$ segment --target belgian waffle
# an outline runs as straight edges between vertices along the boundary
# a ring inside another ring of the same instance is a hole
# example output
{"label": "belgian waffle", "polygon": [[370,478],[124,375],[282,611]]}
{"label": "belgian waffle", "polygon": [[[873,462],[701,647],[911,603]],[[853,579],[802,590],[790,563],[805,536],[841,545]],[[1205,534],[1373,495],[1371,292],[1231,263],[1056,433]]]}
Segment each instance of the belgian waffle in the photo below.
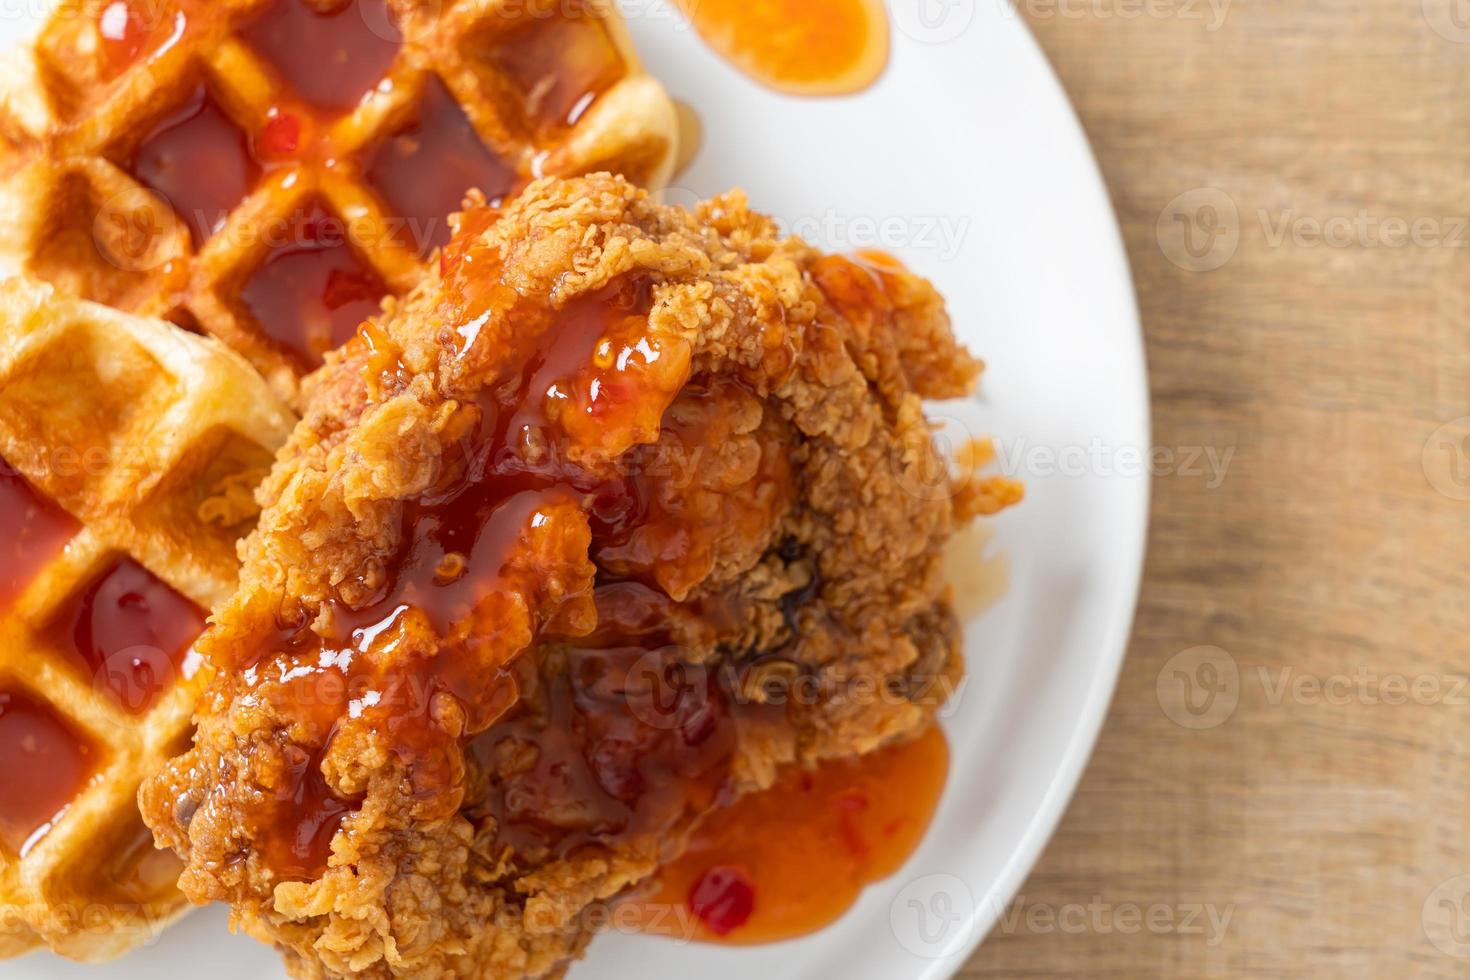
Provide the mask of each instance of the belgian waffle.
{"label": "belgian waffle", "polygon": [[0,150],[8,149],[0,214],[0,249],[13,268],[91,300],[200,329],[242,352],[284,396],[386,296],[401,296],[419,280],[433,248],[448,238],[448,216],[472,187],[494,200],[514,193],[533,177],[612,170],[654,189],[667,181],[677,149],[676,113],[663,88],[643,70],[612,0],[61,0],[32,46],[9,67],[0,103]]}
{"label": "belgian waffle", "polygon": [[296,420],[245,361],[212,340],[56,293],[49,285],[12,279],[0,284],[0,522],[0,866],[0,957],[16,955],[44,942],[68,957],[98,961],[147,941],[184,909],[174,858],[156,850],[139,814],[135,796],[143,778],[189,743],[192,711],[205,672],[192,647],[208,608],[232,592],[237,576],[236,540],[255,523],[254,489]]}

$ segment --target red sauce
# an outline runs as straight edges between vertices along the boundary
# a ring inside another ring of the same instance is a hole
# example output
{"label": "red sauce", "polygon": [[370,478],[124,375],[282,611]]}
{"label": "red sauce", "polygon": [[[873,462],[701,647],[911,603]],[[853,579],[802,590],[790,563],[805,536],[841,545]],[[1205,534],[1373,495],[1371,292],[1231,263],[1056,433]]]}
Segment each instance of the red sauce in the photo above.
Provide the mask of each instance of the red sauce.
{"label": "red sauce", "polygon": [[889,52],[889,18],[882,0],[677,0],[703,39],[730,63],[760,83],[777,90],[797,95],[837,95],[859,92],[874,83],[886,66]]}
{"label": "red sauce", "polygon": [[26,480],[0,458],[0,540],[3,544],[3,559],[0,563],[0,609],[7,608],[53,558],[57,556],[81,528],[77,521],[64,511],[39,495]]}
{"label": "red sauce", "polygon": [[416,115],[408,126],[383,142],[369,157],[365,170],[368,179],[382,194],[394,214],[405,221],[398,236],[423,254],[446,243],[450,236],[448,215],[459,210],[467,189],[479,188],[493,204],[515,191],[521,179],[513,167],[486,148],[466,116],[435,75],[431,76]]}
{"label": "red sauce", "polygon": [[545,427],[550,421],[574,427],[581,419],[596,424],[632,400],[637,382],[636,372],[626,372],[628,363],[651,355],[637,350],[638,340],[645,330],[653,299],[651,278],[622,279],[603,289],[569,303],[557,317],[557,342],[535,350],[523,369],[528,379],[526,389],[534,394],[512,418],[508,436],[515,440],[531,429]]}
{"label": "red sauce", "polygon": [[158,55],[178,42],[187,27],[187,17],[183,11],[171,9],[160,0],[112,0],[100,8],[97,17],[97,28],[101,41],[104,80],[112,80],[146,57]]}
{"label": "red sauce", "polygon": [[326,13],[302,0],[276,0],[263,15],[242,29],[244,39],[267,59],[295,94],[317,108],[332,111],[344,111],[353,108],[387,73],[402,44],[402,36],[385,0],[346,0]]}
{"label": "red sauce", "polygon": [[896,259],[882,252],[865,251],[846,255],[832,255],[821,257],[812,267],[812,278],[823,294],[845,317],[866,333],[880,328],[891,330],[897,306],[892,293],[892,276],[903,273],[906,268]]}
{"label": "red sauce", "polygon": [[294,222],[284,236],[290,240],[276,246],[244,286],[240,297],[264,332],[306,368],[320,364],[324,354],[352,337],[361,322],[379,311],[379,303],[389,290],[373,270],[358,258],[346,241],[346,226],[318,205],[312,205]]}
{"label": "red sauce", "polygon": [[138,179],[169,202],[191,230],[196,247],[222,227],[230,211],[246,197],[259,180],[263,169],[252,153],[247,136],[230,119],[201,85],[187,103],[164,119],[143,138],[133,156],[129,169]]}
{"label": "red sauce", "polygon": [[[474,741],[470,752],[483,779],[467,791],[465,812],[475,824],[495,828],[498,842],[529,868],[590,846],[617,846],[659,857],[694,820],[729,794],[737,730],[781,723],[785,708],[729,695],[744,688],[743,672],[761,662],[761,657],[718,669],[688,660],[689,648],[714,649],[720,637],[737,634],[745,621],[732,598],[688,598],[689,587],[708,573],[720,534],[757,542],[769,537],[794,483],[778,423],[767,417],[760,437],[731,431],[752,396],[733,381],[691,383],[664,414],[658,445],[634,450],[623,462],[640,512],[617,528],[594,520],[592,551],[597,563],[596,629],[550,659],[540,676],[521,683],[521,698],[511,715]],[[739,487],[713,458],[711,446],[731,449],[733,458],[759,449],[762,461],[754,473],[742,470]],[[591,338],[584,310],[570,314],[569,332]],[[548,375],[545,361],[527,369],[534,379]],[[603,336],[619,333],[603,321]]]}
{"label": "red sauce", "polygon": [[[386,0],[345,0],[325,4],[296,0],[273,0],[239,30],[242,37],[275,71],[274,106],[247,131],[230,119],[204,86],[143,136],[128,166],[134,176],[169,202],[189,228],[196,249],[221,230],[229,215],[271,171],[294,166],[331,167],[330,119],[355,106],[387,76],[404,40]],[[526,179],[515,164],[487,148],[443,82],[431,74],[419,110],[405,126],[365,152],[360,160],[366,180],[381,193],[396,240],[423,256],[449,240],[448,216],[459,210],[466,191],[478,187],[493,204],[518,191]],[[552,10],[533,9],[512,24],[497,16],[494,30],[466,41],[466,56],[494,69],[491,97],[519,104],[519,125],[534,136],[555,137],[579,120],[594,100],[628,70],[602,19],[582,0],[571,0]],[[315,209],[291,219],[303,232],[271,251],[243,288],[239,299],[269,336],[308,370],[320,364],[323,353],[349,338],[365,317],[375,314],[387,287],[339,238],[315,232],[335,220]],[[185,27],[181,5],[198,21],[211,9],[183,0],[113,0],[99,15],[98,26],[110,62],[125,67],[172,44],[168,31]]]}
{"label": "red sauce", "polygon": [[301,151],[306,141],[304,135],[306,121],[302,114],[274,106],[268,113],[267,119],[254,140],[252,150],[257,159],[272,162],[292,159]]}
{"label": "red sauce", "polygon": [[340,797],[327,783],[321,771],[323,751],[308,755],[304,753],[288,763],[285,780],[276,792],[272,808],[276,824],[262,842],[262,852],[273,871],[283,878],[309,880],[319,877],[327,866],[331,851],[331,843],[346,817],[356,809],[361,801]]}
{"label": "red sauce", "polygon": [[16,691],[0,692],[0,845],[23,857],[45,834],[88,781],[97,765],[97,752],[46,704]]}
{"label": "red sauce", "polygon": [[143,715],[179,679],[193,672],[187,656],[204,626],[205,614],[137,563],[125,558],[98,576],[65,604],[49,629],[53,641],[98,689],[106,691],[126,712]]}
{"label": "red sauce", "polygon": [[[537,637],[575,636],[591,628],[591,567],[586,557],[592,536],[618,539],[642,512],[636,485],[582,466],[573,457],[572,418],[592,417],[599,437],[625,430],[643,412],[663,413],[657,401],[629,406],[619,397],[648,367],[639,357],[603,358],[625,331],[646,330],[651,291],[643,281],[622,281],[553,313],[526,299],[504,347],[459,331],[467,346],[504,364],[504,380],[465,412],[462,450],[438,484],[403,506],[400,544],[372,601],[355,608],[329,603],[331,627],[319,633],[300,622],[278,624],[239,668],[246,685],[304,723],[316,748],[289,760],[273,799],[252,831],[271,867],[281,875],[315,877],[324,869],[332,838],[357,802],[332,791],[323,778],[323,755],[335,740],[365,730],[386,735],[410,774],[420,817],[446,816],[457,807],[464,774],[463,738],[484,731],[516,703],[520,692],[512,662]],[[466,279],[452,273],[446,290],[462,302],[454,318],[467,324],[496,297],[484,295],[497,279],[490,256],[469,248],[456,252],[457,269],[476,271]],[[546,434],[541,454],[524,451],[531,428]]]}
{"label": "red sauce", "polygon": [[497,33],[490,44],[471,51],[471,57],[482,58],[510,81],[520,98],[526,125],[535,133],[552,136],[577,123],[600,94],[626,74],[626,66],[602,19],[588,10],[584,0],[560,0],[554,12],[534,10],[524,18],[525,23],[506,33]]}
{"label": "red sauce", "polygon": [[[736,944],[767,943],[809,934],[831,924],[852,906],[865,886],[894,874],[916,849],[930,823],[946,781],[949,761],[947,743],[935,726],[918,739],[858,759],[830,762],[813,771],[788,769],[771,790],[745,798],[705,819],[682,856],[664,867],[642,895],[628,900],[646,912],[619,919],[641,923],[645,931],[677,938]],[[673,907],[678,914],[660,914]]]}
{"label": "red sauce", "polygon": [[756,885],[740,867],[717,866],[703,872],[688,892],[686,903],[698,921],[712,933],[724,937],[747,924],[754,913],[756,905]]}
{"label": "red sauce", "polygon": [[497,827],[497,843],[511,848],[517,861],[532,867],[592,845],[639,839],[656,854],[668,835],[717,803],[728,782],[735,744],[737,711],[715,670],[684,662],[674,631],[676,617],[693,618],[655,590],[635,583],[616,583],[596,590],[599,628],[568,651],[563,668],[523,687],[522,699],[512,714],[474,741],[469,751],[484,777],[463,810],[472,823]]}
{"label": "red sauce", "polygon": [[[258,748],[251,764],[268,793],[241,821],[269,866],[282,876],[316,878],[326,869],[337,833],[352,834],[357,787],[340,775],[365,741],[394,753],[404,772],[405,805],[415,820],[443,820],[462,808],[482,820],[495,816],[504,842],[526,857],[635,835],[652,850],[727,793],[735,727],[722,679],[682,658],[694,634],[713,647],[712,631],[738,632],[743,620],[719,603],[681,600],[721,534],[771,536],[794,491],[779,418],[764,412],[756,432],[740,427],[756,397],[734,381],[689,384],[689,342],[650,323],[658,282],[651,273],[633,274],[554,309],[542,295],[523,296],[501,278],[501,249],[475,236],[496,214],[485,208],[466,215],[466,229],[441,252],[443,334],[486,383],[445,420],[451,447],[434,484],[401,506],[395,548],[338,588],[353,599],[300,610],[282,622],[263,612],[258,635],[220,651],[222,672],[291,721],[291,744]],[[391,331],[370,324],[357,340],[369,390],[391,391],[403,381]],[[693,473],[667,464],[667,451],[698,468]],[[742,708],[741,723],[756,723],[766,709]],[[713,452],[739,440],[741,452]]]}

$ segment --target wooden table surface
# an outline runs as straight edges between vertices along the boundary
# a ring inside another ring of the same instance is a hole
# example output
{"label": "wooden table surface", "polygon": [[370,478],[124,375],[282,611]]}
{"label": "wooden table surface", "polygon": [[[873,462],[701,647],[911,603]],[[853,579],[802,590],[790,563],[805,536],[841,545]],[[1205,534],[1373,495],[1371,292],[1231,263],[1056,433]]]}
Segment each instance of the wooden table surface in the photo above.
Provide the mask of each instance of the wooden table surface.
{"label": "wooden table surface", "polygon": [[1078,109],[1114,197],[1136,277],[1151,367],[1156,443],[1235,452],[1223,484],[1182,475],[1157,479],[1148,565],[1135,636],[1100,746],[1058,833],[1007,915],[963,977],[1450,977],[1470,974],[1470,804],[1470,454],[1470,41],[1470,8],[1460,0],[1216,0],[1019,0]]}

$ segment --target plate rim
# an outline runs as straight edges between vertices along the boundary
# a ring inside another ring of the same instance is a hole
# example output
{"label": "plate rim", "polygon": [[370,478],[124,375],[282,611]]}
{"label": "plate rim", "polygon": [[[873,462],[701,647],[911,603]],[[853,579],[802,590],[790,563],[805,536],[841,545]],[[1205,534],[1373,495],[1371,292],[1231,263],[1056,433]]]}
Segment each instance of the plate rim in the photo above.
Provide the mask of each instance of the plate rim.
{"label": "plate rim", "polygon": [[[964,939],[916,974],[918,980],[947,980],[957,975],[982,948],[1007,906],[1016,898],[1067,813],[1091,761],[1112,705],[1132,640],[1140,601],[1151,525],[1152,482],[1147,472],[1129,482],[1137,487],[1131,507],[1138,534],[1130,536],[1130,551],[1119,555],[1117,567],[1123,586],[1106,635],[1098,644],[1098,666],[1062,758],[1026,830],[983,900],[977,902]],[[1119,357],[1127,360],[1139,384],[1132,394],[1141,427],[1141,446],[1153,445],[1152,397],[1145,336],[1129,254],[1112,196],[1092,145],[1066,87],[1026,21],[1011,0],[1004,0],[1006,15],[1020,23],[1016,36],[1036,60],[1069,122],[1065,131],[1052,134],[1067,141],[1086,163],[1087,193],[1110,218],[1109,252],[1098,256],[1099,262],[1112,267],[1107,277],[1124,281],[1122,314],[1131,328],[1129,349]]]}

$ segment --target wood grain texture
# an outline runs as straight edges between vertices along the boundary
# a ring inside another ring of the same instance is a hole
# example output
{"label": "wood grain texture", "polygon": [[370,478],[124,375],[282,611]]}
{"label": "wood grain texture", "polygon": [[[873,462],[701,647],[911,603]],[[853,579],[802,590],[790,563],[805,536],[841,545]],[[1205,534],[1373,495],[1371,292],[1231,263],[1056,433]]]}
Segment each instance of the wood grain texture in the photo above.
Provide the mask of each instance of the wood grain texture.
{"label": "wood grain texture", "polygon": [[[1061,827],[1003,925],[962,973],[963,977],[1449,977],[1470,974],[1470,890],[1470,809],[1470,582],[1470,463],[1462,426],[1435,436],[1442,423],[1470,415],[1470,227],[1470,8],[1457,14],[1446,0],[1230,2],[1219,20],[1208,5],[1168,0],[1033,0],[1025,14],[1078,108],[1114,197],[1136,276],[1150,358],[1157,444],[1235,450],[1223,484],[1177,474],[1157,479],[1148,568],[1133,646],[1098,751]],[[1228,206],[1210,216],[1189,204],[1224,204],[1234,205],[1238,240],[1227,261],[1208,272],[1182,269],[1171,204],[1181,195],[1198,245],[1210,226],[1229,233]],[[1176,724],[1183,698],[1213,684],[1235,711],[1194,728]],[[1170,660],[1201,645],[1224,651]]]}

